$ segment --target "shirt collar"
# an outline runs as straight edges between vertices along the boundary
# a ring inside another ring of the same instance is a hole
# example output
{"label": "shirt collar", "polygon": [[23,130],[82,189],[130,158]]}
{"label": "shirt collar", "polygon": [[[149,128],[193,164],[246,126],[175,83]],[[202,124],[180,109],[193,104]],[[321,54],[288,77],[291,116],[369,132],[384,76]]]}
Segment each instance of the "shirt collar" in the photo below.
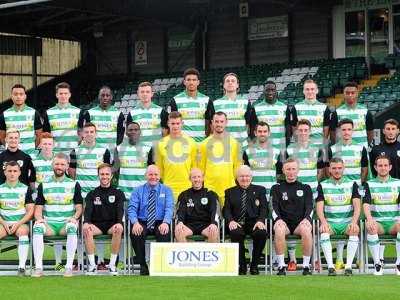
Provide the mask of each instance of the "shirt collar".
{"label": "shirt collar", "polygon": [[159,188],[160,184],[159,182],[156,186],[151,186],[148,182],[145,184],[147,191],[156,190],[156,192]]}

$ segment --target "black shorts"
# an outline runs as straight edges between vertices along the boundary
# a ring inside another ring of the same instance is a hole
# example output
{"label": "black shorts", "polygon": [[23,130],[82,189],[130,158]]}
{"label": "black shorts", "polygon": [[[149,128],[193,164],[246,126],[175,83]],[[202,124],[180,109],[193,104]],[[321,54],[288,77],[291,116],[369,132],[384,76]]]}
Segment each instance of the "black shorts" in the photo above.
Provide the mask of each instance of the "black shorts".
{"label": "black shorts", "polygon": [[98,222],[94,223],[91,224],[95,225],[98,229],[99,228],[103,235],[107,235],[108,234],[108,230],[114,225],[117,223],[115,222]]}
{"label": "black shorts", "polygon": [[301,223],[299,222],[287,222],[285,221],[286,224],[289,230],[291,236],[292,235],[293,235],[295,230],[298,226]]}
{"label": "black shorts", "polygon": [[187,223],[189,224],[185,224],[193,233],[193,235],[201,235],[203,230],[209,226],[211,224],[209,223]]}
{"label": "black shorts", "polygon": [[298,222],[290,222],[286,220],[282,219],[286,224],[289,230],[291,236],[292,235],[293,235],[295,230],[300,223],[300,221]]}

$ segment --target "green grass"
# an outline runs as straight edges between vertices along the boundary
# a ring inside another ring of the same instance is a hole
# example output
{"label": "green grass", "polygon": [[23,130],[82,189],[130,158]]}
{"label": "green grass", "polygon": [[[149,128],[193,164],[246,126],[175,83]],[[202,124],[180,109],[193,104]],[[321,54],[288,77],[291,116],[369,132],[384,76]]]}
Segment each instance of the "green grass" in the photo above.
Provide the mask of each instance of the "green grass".
{"label": "green grass", "polygon": [[400,290],[398,277],[386,275],[382,277],[366,276],[354,276],[350,278],[339,276],[335,278],[314,275],[309,277],[295,276],[280,277],[259,275],[254,277],[206,277],[202,278],[196,277],[189,278],[149,277],[132,276],[108,277],[101,276],[93,277],[78,276],[73,278],[54,277],[34,278],[0,277],[0,288],[2,299],[50,299],[54,300],[67,299],[229,299],[338,299],[396,299]]}

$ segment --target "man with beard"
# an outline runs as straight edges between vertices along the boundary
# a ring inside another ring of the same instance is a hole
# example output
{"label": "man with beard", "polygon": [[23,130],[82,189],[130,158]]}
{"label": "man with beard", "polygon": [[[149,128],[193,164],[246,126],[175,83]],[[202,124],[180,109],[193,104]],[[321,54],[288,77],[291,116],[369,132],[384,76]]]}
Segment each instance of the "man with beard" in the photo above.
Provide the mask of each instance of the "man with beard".
{"label": "man with beard", "polygon": [[[373,147],[370,153],[370,162],[374,162],[376,158],[380,155],[385,155],[389,157],[391,161],[392,167],[390,171],[390,176],[394,178],[400,179],[400,144],[397,140],[399,133],[399,123],[394,119],[389,119],[384,122],[383,131],[383,135],[384,137],[380,144]],[[376,169],[371,168],[372,173],[375,178],[377,174]]]}
{"label": "man with beard", "polygon": [[72,277],[73,262],[78,242],[78,231],[79,219],[82,213],[82,206],[83,200],[79,183],[67,177],[65,174],[68,168],[69,161],[67,156],[62,153],[58,153],[53,160],[53,165],[54,175],[52,179],[39,185],[34,217],[36,221],[33,227],[33,249],[35,261],[35,271],[32,276],[37,277],[43,276],[43,261],[44,245],[43,236],[67,236],[66,248],[67,256],[64,277]]}
{"label": "man with beard", "polygon": [[205,187],[216,192],[218,194],[221,207],[224,203],[224,194],[225,190],[235,185],[235,176],[237,168],[241,165],[242,150],[239,142],[228,133],[225,130],[228,122],[226,114],[223,112],[218,111],[212,118],[212,125],[213,133],[199,145],[199,168],[202,170],[205,177],[204,182]]}

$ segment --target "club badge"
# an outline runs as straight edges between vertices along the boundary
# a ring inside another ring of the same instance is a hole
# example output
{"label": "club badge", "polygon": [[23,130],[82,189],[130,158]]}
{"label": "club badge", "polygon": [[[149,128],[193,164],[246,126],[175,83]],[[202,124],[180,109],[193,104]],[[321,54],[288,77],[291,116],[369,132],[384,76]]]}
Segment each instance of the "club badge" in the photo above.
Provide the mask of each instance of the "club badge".
{"label": "club badge", "polygon": [[257,198],[255,201],[255,205],[258,207],[260,204],[260,202]]}
{"label": "club badge", "polygon": [[205,198],[201,198],[201,204],[203,205],[207,205],[208,203],[208,198],[204,197]]}
{"label": "club badge", "polygon": [[108,199],[109,203],[114,203],[115,201],[115,196],[113,195],[109,196]]}
{"label": "club badge", "polygon": [[303,195],[304,194],[302,190],[297,190],[296,194],[298,197],[302,197]]}

